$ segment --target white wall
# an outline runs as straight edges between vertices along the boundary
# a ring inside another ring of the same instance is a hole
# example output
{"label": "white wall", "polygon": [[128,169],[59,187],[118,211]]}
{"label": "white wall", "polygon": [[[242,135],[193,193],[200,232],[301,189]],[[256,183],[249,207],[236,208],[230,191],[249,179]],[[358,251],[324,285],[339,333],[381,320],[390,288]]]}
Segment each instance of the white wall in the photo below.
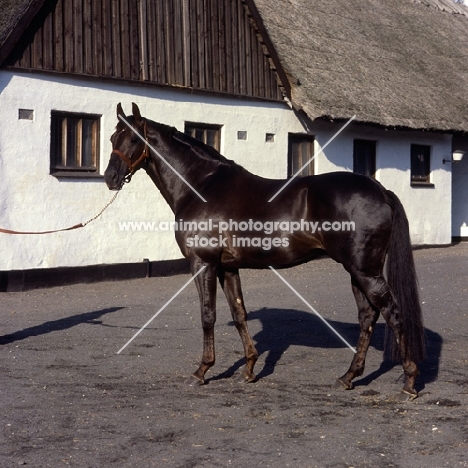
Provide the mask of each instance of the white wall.
{"label": "white wall", "polygon": [[[189,94],[184,91],[162,88],[136,87],[45,75],[19,74],[1,70],[0,78],[0,227],[18,230],[51,230],[70,226],[87,220],[96,214],[112,196],[102,179],[59,179],[49,174],[50,130],[50,116],[52,110],[101,114],[101,156],[100,173],[104,172],[111,149],[109,139],[117,122],[115,111],[117,102],[122,102],[125,112],[130,113],[133,100],[138,104],[143,116],[183,129],[185,121],[210,123],[223,125],[221,151],[226,157],[235,160],[249,170],[265,177],[286,178],[288,132],[299,133],[305,130],[286,104],[264,103]],[[101,217],[84,228],[73,231],[37,236],[0,234],[0,271],[133,262],[175,259],[181,257],[172,232],[150,232],[120,231],[120,221],[170,221],[173,217],[165,202],[146,174],[140,171],[122,191],[115,202]],[[315,162],[317,173],[339,170],[352,170],[353,138],[378,139],[377,179],[400,197],[407,211],[414,244],[448,244],[451,239],[451,171],[441,160],[450,153],[451,140],[449,136],[420,133],[388,132],[352,125],[320,154]],[[432,146],[433,189],[410,187],[410,143],[428,144]],[[329,124],[314,127],[318,150],[340,127]],[[19,108],[34,109],[34,121],[18,120]],[[249,132],[247,141],[236,139],[240,129]],[[265,142],[265,133],[275,133],[275,143]]]}
{"label": "white wall", "polygon": [[[443,164],[443,160],[451,157],[452,135],[424,132],[387,131],[372,127],[360,126],[351,124],[342,134],[325,149],[325,155],[321,154],[317,157],[316,168],[317,173],[353,169],[353,139],[377,140],[376,157],[376,179],[399,197],[403,204],[410,224],[411,237],[413,245],[442,245],[451,243],[451,173],[452,167],[448,164]],[[411,143],[431,146],[431,182],[434,187],[412,187],[410,180],[411,159],[410,154]],[[339,125],[322,124],[315,128],[317,136],[317,150],[327,142],[341,126]]]}
{"label": "white wall", "polygon": [[[109,139],[117,123],[116,106],[121,101],[126,113],[131,113],[131,102],[137,102],[143,115],[153,120],[174,126],[183,131],[185,121],[210,123],[223,125],[221,149],[225,156],[238,162],[249,170],[265,177],[284,178],[287,170],[287,144],[288,132],[302,132],[302,127],[286,104],[256,102],[196,95],[176,90],[97,83],[90,80],[0,72],[0,227],[16,230],[53,230],[86,221],[97,213],[114,194],[107,189],[103,179],[58,179],[50,174],[50,116],[52,110],[101,114],[101,175],[105,170],[111,150]],[[118,221],[170,221],[174,217],[160,194],[144,172],[140,171],[134,177],[130,185],[126,185],[113,204],[101,217],[84,228],[73,231],[36,236],[0,234],[0,270],[10,270],[118,263],[173,259],[181,257],[172,232],[121,232]],[[34,109],[34,121],[18,120],[19,108]],[[238,130],[248,131],[247,141],[237,139]],[[265,143],[266,132],[276,134],[274,143]]]}

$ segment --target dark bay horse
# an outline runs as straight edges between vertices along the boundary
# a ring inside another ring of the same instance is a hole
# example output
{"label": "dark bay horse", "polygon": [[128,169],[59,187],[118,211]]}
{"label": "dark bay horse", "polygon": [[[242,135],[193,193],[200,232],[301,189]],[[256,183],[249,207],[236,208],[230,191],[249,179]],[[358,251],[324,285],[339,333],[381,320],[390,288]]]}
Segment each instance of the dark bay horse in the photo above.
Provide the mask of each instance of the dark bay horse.
{"label": "dark bay horse", "polygon": [[[348,271],[358,308],[360,332],[355,354],[348,371],[337,380],[347,389],[353,388],[352,380],[363,374],[366,355],[374,327],[380,312],[393,333],[406,378],[403,390],[411,399],[416,397],[415,381],[418,373],[417,363],[424,358],[424,331],[407,218],[398,197],[369,177],[343,172],[295,178],[271,203],[267,202],[285,185],[286,181],[266,179],[252,174],[234,162],[225,158],[212,148],[168,126],[142,118],[138,106],[133,104],[133,115],[126,117],[119,103],[117,110],[119,121],[111,139],[113,150],[104,176],[110,190],[120,190],[137,169],[143,168],[158,188],[179,222],[175,235],[182,254],[189,259],[200,299],[203,334],[203,354],[201,364],[191,378],[192,383],[204,384],[205,374],[215,363],[214,327],[216,316],[216,287],[218,279],[228,300],[234,323],[242,340],[247,361],[242,376],[248,383],[256,379],[253,369],[258,356],[246,324],[247,317],[239,275],[239,268],[288,268],[311,260],[319,249],[338,262]],[[348,229],[330,229],[346,225]],[[385,259],[388,266],[384,275]]]}

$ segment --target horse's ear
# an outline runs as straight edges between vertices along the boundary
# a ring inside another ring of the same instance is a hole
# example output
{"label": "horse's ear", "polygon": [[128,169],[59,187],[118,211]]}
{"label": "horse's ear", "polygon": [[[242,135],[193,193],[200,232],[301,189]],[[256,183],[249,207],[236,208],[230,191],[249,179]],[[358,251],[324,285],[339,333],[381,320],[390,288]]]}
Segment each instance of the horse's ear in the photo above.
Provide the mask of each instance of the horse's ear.
{"label": "horse's ear", "polygon": [[138,105],[136,103],[132,103],[132,108],[133,116],[135,117],[136,121],[141,121],[142,119]]}
{"label": "horse's ear", "polygon": [[120,119],[120,117],[126,117],[123,111],[121,103],[118,103],[116,111],[117,115],[117,118]]}

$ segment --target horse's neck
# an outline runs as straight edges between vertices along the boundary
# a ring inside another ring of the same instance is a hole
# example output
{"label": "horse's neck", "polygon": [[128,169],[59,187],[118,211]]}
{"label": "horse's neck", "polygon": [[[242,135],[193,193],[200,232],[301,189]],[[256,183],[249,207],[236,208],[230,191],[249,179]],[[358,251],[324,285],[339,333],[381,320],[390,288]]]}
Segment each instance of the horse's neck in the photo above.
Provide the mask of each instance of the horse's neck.
{"label": "horse's neck", "polygon": [[203,186],[208,178],[214,175],[219,168],[219,162],[215,160],[211,160],[197,148],[192,147],[180,139],[174,146],[174,147],[160,153],[151,152],[151,159],[146,171],[163,196],[173,212],[176,213],[179,208],[195,197],[201,199],[202,193],[198,194],[200,187]]}
{"label": "horse's neck", "polygon": [[153,182],[159,190],[173,212],[175,213],[175,201],[173,195],[171,191],[167,190],[166,185],[167,185],[164,181],[160,176],[159,171],[156,167],[156,163],[154,159],[157,156],[153,156],[153,158],[149,163],[146,170],[147,173]]}

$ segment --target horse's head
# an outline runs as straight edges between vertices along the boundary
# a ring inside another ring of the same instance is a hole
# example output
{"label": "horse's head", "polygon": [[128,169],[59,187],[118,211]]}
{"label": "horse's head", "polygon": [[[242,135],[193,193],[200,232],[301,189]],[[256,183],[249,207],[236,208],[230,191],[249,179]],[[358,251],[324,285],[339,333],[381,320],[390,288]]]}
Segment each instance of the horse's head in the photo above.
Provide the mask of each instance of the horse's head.
{"label": "horse's head", "polygon": [[138,170],[149,155],[149,151],[146,139],[146,120],[142,118],[138,107],[134,102],[132,106],[133,116],[126,117],[119,102],[117,106],[117,116],[119,120],[115,133],[111,136],[112,147],[112,151],[107,169],[104,174],[105,180],[109,189],[114,190],[120,190],[125,182],[129,181],[136,170]]}

